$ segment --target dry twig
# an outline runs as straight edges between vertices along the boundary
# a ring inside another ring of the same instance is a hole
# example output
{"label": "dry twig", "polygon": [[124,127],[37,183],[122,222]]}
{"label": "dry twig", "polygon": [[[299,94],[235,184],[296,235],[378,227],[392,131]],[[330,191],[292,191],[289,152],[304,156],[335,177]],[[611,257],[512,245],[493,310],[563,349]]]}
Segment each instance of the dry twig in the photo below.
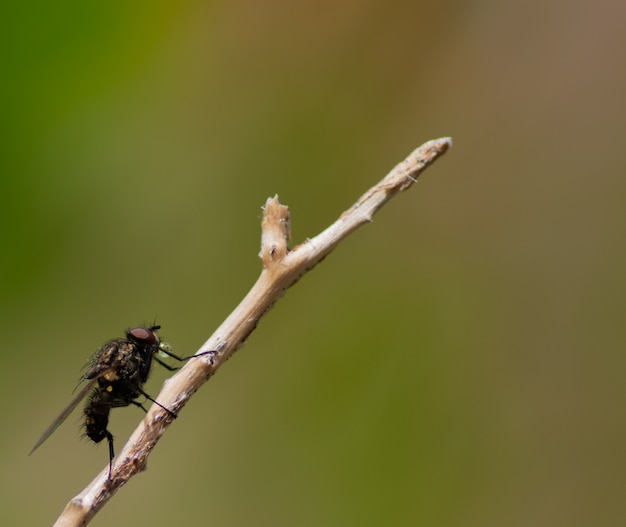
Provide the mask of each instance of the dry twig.
{"label": "dry twig", "polygon": [[[214,350],[214,352],[189,362],[175,375],[166,382],[156,400],[177,414],[190,398],[243,343],[254,329],[261,318],[291,285],[332,251],[339,242],[359,226],[371,221],[376,211],[398,192],[405,190],[415,183],[420,173],[451,146],[450,137],[428,141],[414,151],[382,180],[368,191],[335,222],[317,236],[289,250],[287,243],[289,236],[289,212],[287,207],[280,204],[277,197],[268,199],[265,205],[262,222],[262,239],[260,256],[263,264],[263,269],[257,281],[244,299],[197,353]],[[111,481],[108,480],[108,466],[78,495],[70,501],[54,525],[58,527],[85,526],[97,512],[134,474],[145,470],[148,456],[173,418],[157,405],[153,405],[113,462]]]}

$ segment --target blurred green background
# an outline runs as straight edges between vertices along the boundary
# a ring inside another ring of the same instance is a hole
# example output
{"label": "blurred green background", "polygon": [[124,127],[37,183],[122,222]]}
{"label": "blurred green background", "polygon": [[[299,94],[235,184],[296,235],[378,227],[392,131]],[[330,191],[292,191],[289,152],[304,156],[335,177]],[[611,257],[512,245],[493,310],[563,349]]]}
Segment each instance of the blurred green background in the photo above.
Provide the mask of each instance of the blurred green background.
{"label": "blurred green background", "polygon": [[[396,525],[485,526],[623,525],[626,521],[624,349],[626,186],[626,3],[617,1],[409,2],[214,2],[153,0],[149,2],[33,2],[5,5],[0,37],[4,79],[0,86],[2,181],[1,327],[4,353],[0,494],[3,525],[48,525],[106,463],[107,449],[80,438],[78,411],[31,457],[25,455],[42,431],[69,400],[86,359],[104,341],[134,325],[159,321],[163,336],[181,356],[195,352],[247,292],[259,273],[260,206],[276,192],[291,209],[294,244],[318,233],[416,146],[431,138],[452,135],[455,147],[424,174],[415,188],[399,196],[292,289],[265,318],[240,352],[196,395],[150,456],[148,472],[133,479],[97,516],[91,525],[360,526]],[[119,449],[142,416],[133,408],[113,411],[111,425]],[[158,368],[146,388],[155,395],[168,375]]]}

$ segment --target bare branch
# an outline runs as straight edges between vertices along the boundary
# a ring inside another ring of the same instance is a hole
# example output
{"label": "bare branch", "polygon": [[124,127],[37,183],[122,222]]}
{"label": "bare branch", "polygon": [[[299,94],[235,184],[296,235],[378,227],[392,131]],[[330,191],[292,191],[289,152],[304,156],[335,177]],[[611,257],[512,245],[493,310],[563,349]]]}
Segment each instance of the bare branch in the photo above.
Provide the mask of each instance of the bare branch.
{"label": "bare branch", "polygon": [[[289,250],[289,212],[287,207],[279,203],[277,197],[268,199],[264,207],[260,257],[263,264],[263,269],[256,283],[239,305],[198,351],[211,353],[190,361],[175,375],[166,382],[157,400],[177,415],[189,399],[245,341],[262,317],[290,286],[334,249],[338,243],[359,226],[372,220],[374,213],[398,192],[408,189],[417,179],[420,173],[451,146],[451,138],[442,138],[427,142],[414,151],[382,180],[363,195],[331,225],[317,236]],[[131,476],[146,469],[147,458],[166,428],[173,421],[172,416],[157,405],[153,405],[113,462],[111,480],[108,480],[108,466],[78,495],[70,501],[54,525],[58,527],[85,526],[97,512]]]}

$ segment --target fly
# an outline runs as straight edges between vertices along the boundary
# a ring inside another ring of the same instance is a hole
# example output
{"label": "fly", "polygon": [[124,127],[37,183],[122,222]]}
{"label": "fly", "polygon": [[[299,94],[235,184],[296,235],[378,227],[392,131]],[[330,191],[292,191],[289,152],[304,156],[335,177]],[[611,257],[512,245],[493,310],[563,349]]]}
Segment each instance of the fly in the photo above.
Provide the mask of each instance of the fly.
{"label": "fly", "polygon": [[169,344],[160,341],[156,333],[160,326],[155,325],[150,327],[136,327],[126,331],[126,339],[113,339],[101,346],[91,358],[81,378],[81,382],[87,381],[67,406],[43,433],[30,452],[31,454],[57,429],[83,399],[89,394],[84,410],[84,425],[85,435],[96,444],[106,439],[109,447],[109,480],[111,477],[112,463],[114,456],[113,436],[108,429],[109,412],[112,408],[125,407],[132,404],[147,412],[146,408],[136,399],[142,396],[159,406],[173,418],[178,416],[162,405],[143,390],[143,386],[149,375],[153,360],[172,372],[177,369],[160,360],[155,354],[163,353],[181,362],[210,353],[210,351],[187,357],[180,357],[172,353]]}

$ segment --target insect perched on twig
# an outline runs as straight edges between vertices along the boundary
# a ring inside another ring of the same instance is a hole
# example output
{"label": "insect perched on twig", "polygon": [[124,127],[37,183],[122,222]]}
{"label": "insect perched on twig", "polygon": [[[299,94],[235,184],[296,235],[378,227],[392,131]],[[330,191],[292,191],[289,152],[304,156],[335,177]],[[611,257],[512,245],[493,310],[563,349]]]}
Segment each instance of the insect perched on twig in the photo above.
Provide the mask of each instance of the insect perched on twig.
{"label": "insect perched on twig", "polygon": [[142,396],[159,406],[175,419],[177,415],[162,405],[143,390],[143,386],[149,375],[153,359],[170,371],[178,369],[170,366],[160,360],[155,354],[163,353],[181,362],[213,352],[205,352],[186,357],[180,357],[172,353],[169,345],[159,339],[156,332],[161,326],[155,325],[150,327],[136,327],[126,331],[126,339],[112,339],[99,348],[90,360],[80,380],[86,383],[68,405],[43,433],[30,452],[32,454],[62,423],[76,407],[81,400],[89,393],[84,412],[84,425],[85,435],[97,444],[107,438],[109,450],[109,479],[111,479],[112,462],[114,457],[113,436],[107,428],[110,410],[117,407],[124,407],[132,404],[147,412],[146,408],[135,399]]}

